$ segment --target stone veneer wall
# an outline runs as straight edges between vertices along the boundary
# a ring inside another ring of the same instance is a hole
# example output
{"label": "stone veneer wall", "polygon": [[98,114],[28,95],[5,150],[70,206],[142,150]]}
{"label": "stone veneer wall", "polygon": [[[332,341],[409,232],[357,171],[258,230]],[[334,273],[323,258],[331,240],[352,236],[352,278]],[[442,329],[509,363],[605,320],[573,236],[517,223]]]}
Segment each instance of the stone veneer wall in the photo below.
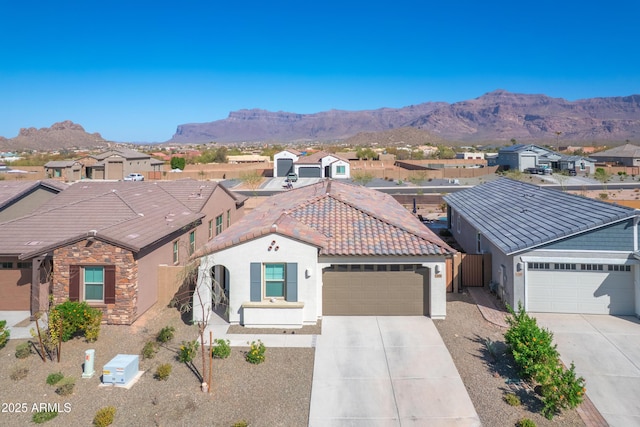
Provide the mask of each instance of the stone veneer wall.
{"label": "stone veneer wall", "polygon": [[66,301],[69,297],[69,266],[74,265],[86,266],[97,265],[115,265],[116,287],[116,303],[95,305],[103,310],[104,314],[103,321],[109,324],[118,324],[129,325],[133,323],[137,316],[136,310],[137,296],[138,268],[132,252],[116,246],[97,240],[90,242],[84,240],[67,246],[59,248],[54,251],[53,286],[53,296],[56,304]]}

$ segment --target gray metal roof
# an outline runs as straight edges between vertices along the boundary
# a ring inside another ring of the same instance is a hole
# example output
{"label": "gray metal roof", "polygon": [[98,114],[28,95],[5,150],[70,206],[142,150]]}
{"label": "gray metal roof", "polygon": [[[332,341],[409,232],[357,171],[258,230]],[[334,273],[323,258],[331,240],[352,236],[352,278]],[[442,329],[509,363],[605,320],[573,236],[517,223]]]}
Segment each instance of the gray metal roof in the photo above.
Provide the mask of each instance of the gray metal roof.
{"label": "gray metal roof", "polygon": [[560,238],[593,229],[625,219],[636,216],[636,210],[621,206],[505,178],[501,179],[447,195],[443,198],[455,211],[460,213],[469,223],[505,253],[510,254],[544,244]]}
{"label": "gray metal roof", "polygon": [[608,150],[595,153],[591,154],[591,157],[595,158],[606,157],[635,158],[640,158],[640,146],[635,145],[631,144],[626,144]]}

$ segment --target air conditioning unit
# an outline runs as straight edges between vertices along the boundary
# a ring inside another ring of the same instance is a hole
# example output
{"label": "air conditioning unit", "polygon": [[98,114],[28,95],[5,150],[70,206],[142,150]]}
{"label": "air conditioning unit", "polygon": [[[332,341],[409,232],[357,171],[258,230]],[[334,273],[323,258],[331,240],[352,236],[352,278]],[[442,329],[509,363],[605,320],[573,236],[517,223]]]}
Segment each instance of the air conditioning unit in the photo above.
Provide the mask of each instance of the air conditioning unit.
{"label": "air conditioning unit", "polygon": [[104,365],[102,379],[103,384],[126,384],[138,374],[139,364],[139,356],[137,355],[118,354],[110,361]]}

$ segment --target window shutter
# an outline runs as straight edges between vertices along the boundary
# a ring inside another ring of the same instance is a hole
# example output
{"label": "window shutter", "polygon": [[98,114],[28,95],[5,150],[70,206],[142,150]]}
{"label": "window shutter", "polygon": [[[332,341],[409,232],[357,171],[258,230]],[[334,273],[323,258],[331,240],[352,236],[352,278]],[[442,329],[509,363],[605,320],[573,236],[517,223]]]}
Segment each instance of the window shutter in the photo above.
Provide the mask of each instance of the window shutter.
{"label": "window shutter", "polygon": [[116,297],[116,293],[115,266],[112,265],[104,267],[104,304],[115,304]]}
{"label": "window shutter", "polygon": [[297,302],[298,300],[297,274],[298,272],[297,263],[287,263],[286,266],[286,300],[292,302]]}
{"label": "window shutter", "polygon": [[77,265],[70,265],[69,268],[69,300],[75,302],[79,301],[80,295],[80,267]]}
{"label": "window shutter", "polygon": [[261,271],[262,267],[261,263],[250,263],[250,301],[257,302],[262,300],[262,286]]}

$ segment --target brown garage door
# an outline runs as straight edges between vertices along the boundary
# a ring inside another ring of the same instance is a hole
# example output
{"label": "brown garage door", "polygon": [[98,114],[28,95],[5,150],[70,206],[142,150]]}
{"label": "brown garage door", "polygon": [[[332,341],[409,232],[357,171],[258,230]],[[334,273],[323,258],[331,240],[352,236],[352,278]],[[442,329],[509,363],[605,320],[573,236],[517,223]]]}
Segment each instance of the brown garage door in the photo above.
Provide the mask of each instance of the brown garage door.
{"label": "brown garage door", "polygon": [[0,278],[0,310],[30,310],[31,274],[31,269],[3,269]]}
{"label": "brown garage door", "polygon": [[323,315],[428,315],[428,274],[426,269],[419,269],[415,271],[393,271],[383,272],[379,271],[363,272],[345,271],[347,272],[328,271],[323,273]]}

